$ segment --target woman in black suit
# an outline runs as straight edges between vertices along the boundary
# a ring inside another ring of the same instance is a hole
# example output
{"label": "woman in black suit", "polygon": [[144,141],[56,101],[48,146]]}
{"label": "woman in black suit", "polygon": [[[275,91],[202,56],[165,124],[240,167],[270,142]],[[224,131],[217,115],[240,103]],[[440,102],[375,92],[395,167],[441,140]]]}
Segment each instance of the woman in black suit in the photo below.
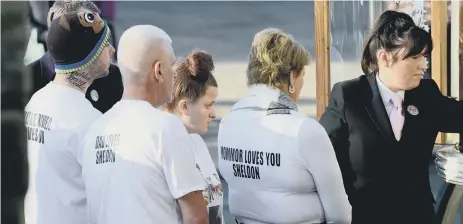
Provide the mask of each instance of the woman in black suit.
{"label": "woman in black suit", "polygon": [[438,131],[463,133],[463,101],[459,101],[443,96],[433,79],[422,79],[422,73],[427,69],[425,56],[430,54],[433,47],[431,35],[416,25],[408,14],[394,11],[386,11],[377,20],[364,46],[362,62],[362,69],[365,74],[355,79],[341,82],[334,85],[329,104],[320,121],[330,136],[342,172],[345,188],[352,206],[352,224],[426,224],[435,223],[433,205],[434,201],[428,178],[428,168]]}

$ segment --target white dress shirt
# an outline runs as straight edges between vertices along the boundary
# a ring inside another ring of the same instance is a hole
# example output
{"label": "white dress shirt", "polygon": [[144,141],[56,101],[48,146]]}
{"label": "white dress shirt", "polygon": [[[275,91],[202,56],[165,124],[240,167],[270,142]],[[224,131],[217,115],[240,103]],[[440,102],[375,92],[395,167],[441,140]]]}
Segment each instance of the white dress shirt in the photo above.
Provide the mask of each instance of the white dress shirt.
{"label": "white dress shirt", "polygon": [[391,114],[392,109],[393,111],[393,105],[391,101],[392,97],[394,97],[394,95],[398,95],[402,100],[403,102],[405,91],[402,90],[397,92],[394,92],[387,87],[380,79],[378,75],[376,75],[376,77],[378,88],[384,104],[386,110],[389,117]]}

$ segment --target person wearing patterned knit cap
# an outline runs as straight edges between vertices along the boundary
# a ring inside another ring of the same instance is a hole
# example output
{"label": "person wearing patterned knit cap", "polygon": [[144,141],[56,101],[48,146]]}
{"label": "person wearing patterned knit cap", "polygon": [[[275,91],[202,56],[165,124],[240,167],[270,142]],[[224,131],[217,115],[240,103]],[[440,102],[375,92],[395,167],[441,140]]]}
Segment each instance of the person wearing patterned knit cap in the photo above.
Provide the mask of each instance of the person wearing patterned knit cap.
{"label": "person wearing patterned knit cap", "polygon": [[81,169],[77,147],[81,135],[89,124],[98,118],[101,114],[85,97],[85,93],[88,87],[94,80],[107,75],[114,48],[107,42],[111,31],[97,13],[85,12],[71,12],[63,15],[52,21],[47,40],[48,49],[53,60],[56,74],[54,80],[34,94],[25,108],[25,124],[27,131],[28,160],[29,164],[29,186],[25,201],[25,224],[79,224],[88,223],[85,190],[81,177]]}
{"label": "person wearing patterned knit cap", "polygon": [[[112,107],[115,103],[121,99],[123,91],[123,85],[120,71],[117,65],[111,62],[109,69],[109,73],[106,77],[95,80],[88,88],[86,93],[86,97],[92,105],[102,113],[104,113]],[[64,14],[76,11],[99,13],[100,17],[104,19],[106,23],[112,32],[110,37],[111,43],[114,43],[114,30],[112,29],[107,17],[102,14],[97,4],[91,1],[85,0],[66,0],[64,1],[55,1],[49,9],[45,24],[47,34],[52,21]],[[37,91],[45,86],[56,77],[53,60],[46,46],[46,53],[39,59],[28,65],[28,67],[32,72],[32,86],[33,90],[28,97],[30,97]],[[42,41],[45,45],[48,34],[40,38],[46,38]],[[34,2],[34,4],[43,4],[39,2]],[[46,6],[49,3],[45,2]]]}

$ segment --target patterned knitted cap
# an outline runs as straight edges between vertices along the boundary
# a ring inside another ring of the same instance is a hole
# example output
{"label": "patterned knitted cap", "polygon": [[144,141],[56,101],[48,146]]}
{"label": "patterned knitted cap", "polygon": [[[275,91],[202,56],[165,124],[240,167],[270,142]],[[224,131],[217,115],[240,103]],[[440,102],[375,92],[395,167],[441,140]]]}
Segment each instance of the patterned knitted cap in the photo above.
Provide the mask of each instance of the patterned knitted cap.
{"label": "patterned knitted cap", "polygon": [[63,15],[53,20],[50,27],[47,39],[47,46],[55,64],[55,73],[68,73],[84,69],[97,59],[109,41],[110,31],[106,23],[101,18],[98,13],[80,12],[72,12]]}

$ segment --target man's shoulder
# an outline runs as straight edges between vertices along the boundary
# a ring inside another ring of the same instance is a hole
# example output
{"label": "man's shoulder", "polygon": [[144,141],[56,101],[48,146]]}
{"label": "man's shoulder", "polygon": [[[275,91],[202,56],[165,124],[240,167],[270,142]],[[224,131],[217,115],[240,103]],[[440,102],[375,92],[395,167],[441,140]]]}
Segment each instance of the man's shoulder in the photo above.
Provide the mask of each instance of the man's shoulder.
{"label": "man's shoulder", "polygon": [[158,115],[160,120],[163,120],[162,125],[169,128],[176,128],[180,127],[184,128],[184,124],[183,123],[178,117],[174,115],[163,111],[159,111]]}
{"label": "man's shoulder", "polygon": [[29,100],[28,105],[27,103],[26,108],[30,107],[37,104],[39,105],[43,105],[47,103],[45,102],[49,102],[50,98],[53,97],[53,96],[48,89],[50,88],[48,87],[50,86],[46,85],[34,92]]}
{"label": "man's shoulder", "polygon": [[101,116],[103,114],[100,111],[95,108],[90,104],[91,105],[86,106],[84,110],[84,113],[82,113],[82,119],[91,120],[95,120]]}
{"label": "man's shoulder", "polygon": [[[148,107],[143,107],[137,108],[136,114],[132,114],[133,119],[140,119],[148,126],[153,127],[158,130],[166,130],[177,129],[180,127],[185,128],[182,122],[177,116],[151,106],[146,106]],[[106,113],[109,113],[112,109]]]}
{"label": "man's shoulder", "polygon": [[169,135],[173,138],[182,137],[187,137],[188,135],[185,126],[181,120],[176,116],[172,114],[163,111],[159,111],[157,122],[159,125],[159,129],[157,130],[167,135]]}
{"label": "man's shoulder", "polygon": [[[93,107],[90,102],[89,102],[84,98],[80,99],[82,100],[75,100],[71,103],[74,105],[61,105],[62,107],[66,107],[68,112],[67,113],[72,116],[74,121],[75,120],[78,124],[78,126],[87,126],[95,121],[100,117],[101,117],[102,113]],[[68,117],[70,116],[66,116],[66,120]]]}

